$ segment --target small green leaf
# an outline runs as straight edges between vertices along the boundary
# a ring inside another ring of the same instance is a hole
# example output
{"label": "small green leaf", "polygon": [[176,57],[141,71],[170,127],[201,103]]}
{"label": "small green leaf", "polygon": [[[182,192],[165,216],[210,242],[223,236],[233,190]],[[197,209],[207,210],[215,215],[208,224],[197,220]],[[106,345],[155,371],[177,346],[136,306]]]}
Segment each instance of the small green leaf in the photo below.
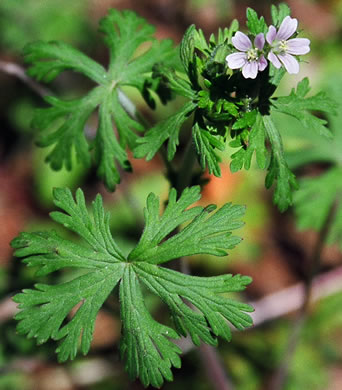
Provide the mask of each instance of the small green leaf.
{"label": "small green leaf", "polygon": [[250,8],[247,8],[246,14],[247,18],[247,20],[246,24],[251,34],[256,35],[260,33],[266,33],[268,29],[266,23],[264,19],[264,17],[258,17],[257,12]]}
{"label": "small green leaf", "polygon": [[276,5],[271,5],[271,11],[272,21],[274,26],[279,27],[281,23],[286,16],[290,16],[290,9],[287,4],[283,3],[282,3],[278,5],[278,9]]}
{"label": "small green leaf", "polygon": [[272,99],[272,104],[275,110],[294,117],[299,120],[304,127],[316,132],[321,135],[331,139],[332,135],[328,128],[324,125],[328,122],[313,115],[311,111],[318,111],[330,113],[334,113],[336,108],[336,103],[323,92],[318,93],[315,96],[305,97],[310,90],[308,78],[305,78],[298,84],[296,92],[293,88],[289,96]]}
{"label": "small green leaf", "polygon": [[[252,127],[248,135],[248,141],[246,147],[242,146],[239,151],[236,152],[231,156],[232,160],[230,167],[232,172],[236,172],[244,167],[246,170],[250,169],[253,154],[255,151],[257,164],[261,170],[266,168],[268,152],[265,145],[266,141],[266,133],[261,114],[255,111],[248,112],[234,124],[232,128],[237,128]],[[238,147],[241,146],[241,141],[236,144],[233,141],[229,144],[234,147]]]}
{"label": "small green leaf", "polygon": [[285,211],[292,203],[292,191],[299,188],[294,174],[290,170],[285,159],[282,141],[281,137],[270,116],[263,116],[263,121],[267,135],[272,147],[272,155],[269,167],[268,168],[268,173],[265,180],[265,184],[266,188],[270,188],[275,180],[276,181],[276,185],[273,199],[275,204],[277,204],[280,211]]}
{"label": "small green leaf", "polygon": [[179,134],[181,127],[195,109],[197,104],[190,101],[183,106],[178,112],[165,120],[159,123],[148,131],[145,136],[137,140],[137,145],[134,150],[134,157],[139,158],[146,157],[147,160],[151,160],[158,151],[164,142],[168,139],[168,145],[167,149],[168,153],[168,160],[172,160],[175,154],[179,141]]}
{"label": "small green leaf", "polygon": [[256,120],[257,112],[256,110],[251,110],[253,111],[247,111],[242,113],[242,117],[236,120],[233,125],[232,128],[232,130],[242,129],[247,128],[251,128],[254,124]]}
{"label": "small green leaf", "polygon": [[231,43],[231,39],[235,33],[239,30],[239,23],[237,19],[233,19],[229,28],[228,36],[227,37],[228,43],[232,44]]}
{"label": "small green leaf", "polygon": [[209,129],[203,129],[199,127],[198,123],[195,123],[192,129],[192,133],[196,149],[200,160],[200,164],[203,170],[207,167],[210,174],[214,174],[217,178],[221,176],[221,172],[219,164],[221,160],[217,154],[215,150],[216,149],[223,151],[225,148],[225,144],[221,136],[215,134],[211,134]]}
{"label": "small green leaf", "polygon": [[184,35],[180,46],[180,57],[185,70],[187,73],[189,70],[189,68],[193,62],[194,51],[195,45],[195,41],[194,36],[196,28],[194,24],[189,26]]}

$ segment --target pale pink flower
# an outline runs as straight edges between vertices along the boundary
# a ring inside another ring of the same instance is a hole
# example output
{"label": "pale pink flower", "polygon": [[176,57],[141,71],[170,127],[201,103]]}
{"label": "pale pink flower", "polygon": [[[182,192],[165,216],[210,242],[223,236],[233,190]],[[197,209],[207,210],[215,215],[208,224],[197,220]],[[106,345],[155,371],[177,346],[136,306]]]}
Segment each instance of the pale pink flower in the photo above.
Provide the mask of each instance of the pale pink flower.
{"label": "pale pink flower", "polygon": [[275,27],[271,25],[266,36],[266,40],[271,45],[271,49],[267,57],[270,62],[277,68],[280,68],[283,64],[288,73],[295,74],[299,72],[299,64],[297,60],[294,56],[307,54],[310,50],[310,40],[305,38],[299,38],[289,39],[297,30],[298,23],[297,19],[286,16],[280,26],[278,32]]}
{"label": "pale pink flower", "polygon": [[242,68],[242,73],[245,78],[255,79],[257,75],[258,71],[263,71],[267,66],[267,61],[262,53],[264,46],[265,42],[265,38],[263,32],[257,35],[254,40],[254,46],[248,36],[243,33],[238,31],[232,39],[233,46],[240,51],[229,55],[226,58],[227,63],[229,68],[234,69],[238,69]]}

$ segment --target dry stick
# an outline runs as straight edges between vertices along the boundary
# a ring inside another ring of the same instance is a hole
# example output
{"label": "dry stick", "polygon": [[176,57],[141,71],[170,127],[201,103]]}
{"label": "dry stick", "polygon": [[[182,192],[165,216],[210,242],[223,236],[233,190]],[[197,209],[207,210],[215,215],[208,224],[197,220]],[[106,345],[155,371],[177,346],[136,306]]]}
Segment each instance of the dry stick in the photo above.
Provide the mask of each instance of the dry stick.
{"label": "dry stick", "polygon": [[[47,96],[53,96],[54,94],[50,89],[45,87],[38,83],[27,75],[24,68],[14,63],[2,61],[0,59],[0,71],[16,77],[22,81],[31,89],[35,92],[43,99]],[[92,138],[92,135],[94,132],[87,123],[85,126],[85,133],[88,138]],[[123,93],[119,89],[119,99],[124,101],[125,97]],[[132,108],[129,106],[127,109],[129,113]]]}
{"label": "dry stick", "polygon": [[201,360],[207,375],[207,376],[212,384],[214,389],[219,390],[229,390],[233,389],[233,385],[227,376],[226,372],[223,367],[220,357],[215,348],[211,346],[206,344],[202,344],[199,348]]}
{"label": "dry stick", "polygon": [[297,314],[294,325],[289,337],[289,341],[281,363],[276,370],[271,380],[269,388],[271,390],[282,390],[286,384],[289,372],[290,363],[293,358],[295,351],[300,340],[300,336],[308,315],[308,309],[313,290],[313,284],[314,278],[318,271],[319,272],[321,256],[328,233],[334,216],[336,211],[337,203],[334,202],[325,221],[325,222],[320,231],[313,251],[312,262],[307,278],[304,282],[304,298]]}
{"label": "dry stick", "polygon": [[26,75],[25,70],[24,68],[14,63],[2,61],[0,59],[0,71],[1,71],[10,75],[12,75],[18,78],[39,95],[43,98],[48,95],[51,95],[51,91],[48,89],[42,86]]}
{"label": "dry stick", "polygon": [[[270,294],[258,300],[247,302],[256,310],[250,314],[253,320],[253,328],[265,323],[287,315],[292,312],[299,310],[303,303],[305,294],[305,284],[301,282]],[[318,276],[314,278],[312,285],[312,290],[310,304],[329,296],[342,291],[342,266],[341,266]]]}

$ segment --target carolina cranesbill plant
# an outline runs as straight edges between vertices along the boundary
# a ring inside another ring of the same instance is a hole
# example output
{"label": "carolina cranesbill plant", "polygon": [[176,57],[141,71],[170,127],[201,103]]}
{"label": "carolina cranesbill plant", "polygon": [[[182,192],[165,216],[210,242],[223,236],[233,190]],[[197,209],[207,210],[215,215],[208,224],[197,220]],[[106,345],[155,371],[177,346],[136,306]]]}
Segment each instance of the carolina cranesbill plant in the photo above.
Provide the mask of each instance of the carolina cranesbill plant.
{"label": "carolina cranesbill plant", "polygon": [[[220,158],[217,151],[224,151],[227,143],[238,150],[232,155],[231,170],[249,169],[254,152],[259,168],[268,170],[265,183],[268,188],[276,181],[274,201],[282,212],[292,204],[292,191],[298,185],[285,160],[281,137],[272,120],[272,112],[277,111],[296,117],[305,127],[326,137],[331,137],[324,120],[312,115],[312,111],[332,112],[334,105],[323,92],[307,98],[308,82],[305,78],[289,96],[273,97],[274,93],[285,72],[298,73],[298,56],[309,52],[309,39],[297,38],[297,20],[289,17],[290,9],[286,5],[272,6],[273,25],[269,26],[251,9],[247,10],[247,34],[240,32],[237,21],[206,40],[202,31],[191,25],[186,32],[179,48],[175,49],[169,40],[157,41],[153,36],[154,28],[132,12],[111,10],[99,24],[110,53],[110,62],[107,69],[72,47],[60,42],[38,42],[28,45],[24,51],[25,60],[30,64],[28,74],[48,83],[65,70],[80,72],[95,82],[95,87],[83,97],[67,101],[54,97],[46,97],[48,107],[37,110],[33,124],[39,131],[38,146],[53,146],[47,160],[53,169],[72,168],[72,152],[83,165],[96,164],[98,175],[112,192],[121,179],[117,165],[126,170],[131,169],[126,148],[132,150],[135,157],[150,160],[158,151],[164,156],[171,187],[167,204],[161,216],[159,199],[153,192],[148,196],[144,212],[145,228],[135,248],[126,256],[110,234],[109,216],[104,210],[100,194],[94,200],[91,211],[87,209],[83,192],[79,188],[74,198],[69,189],[54,189],[54,202],[62,211],[50,213],[52,219],[78,235],[80,240],[76,242],[63,238],[55,232],[22,233],[12,241],[16,256],[24,258],[24,262],[37,269],[37,277],[66,268],[81,268],[86,272],[69,281],[55,285],[39,284],[13,297],[19,304],[18,331],[42,343],[50,339],[61,340],[57,350],[60,362],[75,357],[79,347],[84,355],[89,351],[97,313],[113,290],[118,285],[122,324],[121,355],[131,379],[138,377],[144,385],[161,386],[164,379],[172,380],[171,366],[180,367],[180,349],[172,340],[189,334],[195,346],[203,342],[216,346],[218,336],[230,341],[231,332],[228,322],[240,330],[253,325],[248,313],[254,309],[221,294],[243,290],[251,281],[250,277],[230,274],[214,277],[197,277],[159,266],[169,261],[197,254],[224,256],[241,241],[231,233],[241,227],[244,207],[227,203],[215,212],[216,206],[193,206],[199,199],[204,170],[220,177]],[[123,90],[127,86],[134,87],[140,92],[149,106],[154,108],[156,94],[164,104],[178,94],[186,100],[179,111],[150,128]],[[165,326],[154,319],[145,306],[142,286],[156,295],[168,306],[174,327]],[[179,135],[184,123],[191,121],[191,132],[182,165],[177,164]],[[96,109],[99,119],[95,138],[88,139],[84,130],[88,118]],[[135,53],[144,42],[151,42],[146,51]]]}

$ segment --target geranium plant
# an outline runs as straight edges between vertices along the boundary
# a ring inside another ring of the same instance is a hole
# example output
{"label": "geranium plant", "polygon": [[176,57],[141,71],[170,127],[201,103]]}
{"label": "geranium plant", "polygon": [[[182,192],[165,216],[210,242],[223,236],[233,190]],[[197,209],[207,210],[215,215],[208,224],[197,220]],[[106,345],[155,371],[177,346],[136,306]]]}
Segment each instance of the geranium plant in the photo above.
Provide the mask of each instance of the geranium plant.
{"label": "geranium plant", "polygon": [[[139,241],[127,256],[110,233],[109,215],[104,209],[101,196],[97,196],[91,207],[87,208],[83,192],[79,188],[74,195],[67,187],[54,189],[54,203],[61,210],[50,213],[51,218],[76,234],[80,240],[71,242],[54,231],[22,233],[11,242],[17,256],[28,265],[37,268],[37,278],[68,267],[86,270],[81,276],[57,285],[39,284],[16,295],[13,299],[19,304],[18,331],[43,343],[49,339],[60,340],[56,351],[61,362],[75,357],[79,349],[85,355],[90,349],[96,315],[112,291],[118,291],[122,329],[120,353],[131,379],[139,378],[144,386],[160,387],[165,379],[172,380],[172,366],[179,368],[181,350],[173,341],[189,334],[195,346],[203,342],[216,347],[219,337],[229,341],[231,337],[230,323],[239,330],[252,326],[252,307],[229,297],[227,293],[241,291],[251,282],[251,277],[229,274],[213,277],[198,277],[167,268],[167,262],[198,254],[224,256],[241,241],[234,231],[243,227],[244,206],[227,203],[217,210],[215,205],[198,206],[205,171],[220,177],[220,153],[225,152],[227,143],[236,150],[231,156],[231,172],[250,168],[254,154],[259,168],[267,171],[265,183],[267,189],[275,185],[273,200],[281,212],[292,205],[292,194],[297,188],[297,182],[285,159],[282,138],[272,118],[275,111],[296,117],[303,126],[325,138],[332,138],[325,121],[313,115],[312,111],[333,112],[335,105],[323,92],[306,98],[310,88],[306,78],[287,96],[276,96],[276,90],[285,73],[298,73],[301,56],[310,52],[310,40],[298,36],[298,21],[290,16],[290,9],[284,3],[278,7],[272,6],[272,25],[268,26],[263,18],[251,9],[247,10],[247,32],[240,32],[237,20],[207,40],[202,31],[193,25],[188,28],[178,48],[169,40],[158,41],[153,37],[154,27],[133,12],[112,10],[100,21],[100,30],[108,47],[110,60],[107,69],[69,45],[61,42],[34,42],[24,49],[24,58],[29,65],[28,74],[43,82],[50,82],[65,70],[80,72],[96,84],[86,95],[74,100],[46,97],[47,108],[38,108],[32,124],[38,131],[37,145],[52,148],[46,160],[53,169],[72,168],[72,153],[86,167],[95,166],[99,177],[111,192],[120,182],[120,169],[131,170],[128,149],[137,158],[152,159],[158,152],[163,155],[171,188],[166,206],[161,205],[157,194],[150,193],[144,210],[145,226]],[[151,127],[123,91],[124,86],[134,87],[152,109],[157,105],[156,96],[164,104],[177,95],[184,97],[184,104],[178,111]],[[154,319],[146,307],[143,292],[147,289],[162,300],[168,307],[173,326],[167,326]],[[87,138],[84,126],[93,111],[98,111],[98,123],[95,138]],[[187,148],[179,150],[179,136],[185,122],[192,124]],[[147,41],[149,45],[146,51],[136,51]]]}

